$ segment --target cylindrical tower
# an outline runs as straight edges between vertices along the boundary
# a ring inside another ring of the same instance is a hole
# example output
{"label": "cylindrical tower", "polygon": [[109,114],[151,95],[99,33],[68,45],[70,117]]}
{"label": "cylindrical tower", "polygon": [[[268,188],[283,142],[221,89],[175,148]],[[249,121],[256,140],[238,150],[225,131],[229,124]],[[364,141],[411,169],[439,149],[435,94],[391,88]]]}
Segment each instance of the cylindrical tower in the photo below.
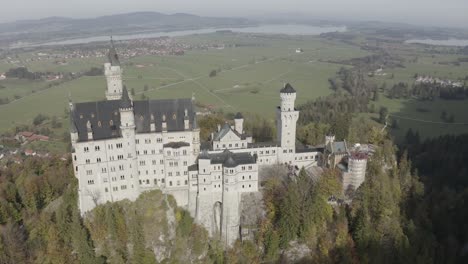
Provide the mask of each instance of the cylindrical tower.
{"label": "cylindrical tower", "polygon": [[367,162],[368,157],[367,154],[360,152],[354,152],[356,153],[351,153],[348,160],[348,168],[349,176],[351,177],[350,182],[354,187],[356,189],[364,182],[365,178]]}
{"label": "cylindrical tower", "polygon": [[243,124],[244,120],[242,115],[239,111],[235,116],[234,118],[235,126],[234,126],[236,131],[240,134],[243,134]]}
{"label": "cylindrical tower", "polygon": [[[296,92],[294,88],[290,84],[286,84],[280,92],[281,103],[277,111],[277,139],[283,149],[282,153],[288,153],[289,157],[291,153],[295,153],[296,128],[296,124],[299,116],[299,112],[295,110],[295,106]],[[291,157],[288,158],[290,161]]]}

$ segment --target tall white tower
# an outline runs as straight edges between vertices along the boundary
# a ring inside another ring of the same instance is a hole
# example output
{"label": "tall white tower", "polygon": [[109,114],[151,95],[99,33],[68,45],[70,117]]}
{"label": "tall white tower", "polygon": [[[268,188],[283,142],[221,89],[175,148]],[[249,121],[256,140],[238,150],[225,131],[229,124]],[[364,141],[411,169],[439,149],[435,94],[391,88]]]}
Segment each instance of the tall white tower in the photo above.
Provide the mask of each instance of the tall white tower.
{"label": "tall white tower", "polygon": [[244,133],[243,128],[243,122],[244,120],[242,115],[239,111],[235,116],[234,118],[235,126],[234,126],[236,131],[240,134],[242,134]]}
{"label": "tall white tower", "polygon": [[135,200],[140,193],[140,189],[139,180],[137,159],[136,150],[136,129],[133,105],[132,101],[129,97],[127,89],[124,86],[122,93],[122,98],[120,102],[119,108],[120,116],[120,127],[121,131],[125,144],[123,144],[124,152],[126,155],[124,156],[126,165],[124,166],[128,168],[127,174],[131,174],[125,176],[131,184],[129,191],[126,198],[128,198],[131,200]]}
{"label": "tall white tower", "polygon": [[122,80],[122,70],[120,64],[119,58],[113,43],[113,41],[111,38],[111,47],[108,54],[108,62],[104,64],[104,71],[107,83],[106,96],[107,100],[118,100],[122,98],[122,91],[123,87]]}
{"label": "tall white tower", "polygon": [[295,111],[295,107],[296,91],[288,82],[280,92],[281,104],[277,110],[277,139],[283,149],[283,153],[295,153],[296,128],[296,124],[299,116],[299,111]]}

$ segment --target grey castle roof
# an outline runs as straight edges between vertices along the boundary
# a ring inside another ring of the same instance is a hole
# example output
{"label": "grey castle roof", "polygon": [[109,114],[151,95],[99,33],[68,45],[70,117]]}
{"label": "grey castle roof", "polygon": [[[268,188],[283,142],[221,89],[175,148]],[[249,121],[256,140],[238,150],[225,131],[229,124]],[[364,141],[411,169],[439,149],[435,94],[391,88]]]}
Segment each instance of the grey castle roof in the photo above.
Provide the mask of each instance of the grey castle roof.
{"label": "grey castle roof", "polygon": [[167,143],[162,146],[165,148],[178,148],[190,146],[190,144],[186,142],[169,142],[171,143]]}
{"label": "grey castle roof", "polygon": [[[178,131],[185,131],[184,123],[185,109],[187,109],[187,113],[189,117],[189,123],[193,124],[193,120],[195,115],[191,99],[164,99],[158,100],[133,101],[133,109],[135,117],[136,133],[151,133],[151,123],[155,123],[155,132],[162,132],[162,116],[166,115],[167,132]],[[94,140],[116,138],[121,136],[120,125],[120,113],[119,109],[123,100],[109,100],[105,101],[79,103],[75,104],[75,109],[72,115],[78,132],[79,141],[88,141],[86,124],[89,119],[91,124]]]}
{"label": "grey castle roof", "polygon": [[198,164],[195,164],[191,165],[188,167],[188,171],[198,171]]}
{"label": "grey castle roof", "polygon": [[256,163],[254,157],[249,153],[233,153],[226,149],[223,152],[214,154],[209,154],[205,153],[205,154],[199,156],[199,159],[209,159],[211,160],[211,164],[223,164],[224,167],[235,167],[239,165],[248,164],[254,164]]}
{"label": "grey castle roof", "polygon": [[345,141],[339,141],[337,142],[333,142],[328,145],[327,148],[330,153],[347,153],[348,151],[348,149]]}
{"label": "grey castle roof", "polygon": [[288,83],[279,91],[282,93],[296,93],[296,90]]}

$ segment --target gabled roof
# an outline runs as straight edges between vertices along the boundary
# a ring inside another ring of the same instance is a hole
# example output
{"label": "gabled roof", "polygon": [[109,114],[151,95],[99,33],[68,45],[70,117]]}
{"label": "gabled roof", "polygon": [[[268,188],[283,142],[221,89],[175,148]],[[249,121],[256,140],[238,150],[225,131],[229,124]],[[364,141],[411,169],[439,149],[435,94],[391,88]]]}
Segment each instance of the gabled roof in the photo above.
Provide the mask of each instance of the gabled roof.
{"label": "gabled roof", "polygon": [[215,134],[213,141],[219,141],[231,131],[240,139],[245,139],[245,135],[240,134],[240,133],[233,129],[231,127],[228,123],[225,123],[219,132]]}
{"label": "gabled roof", "polygon": [[284,88],[283,88],[279,91],[282,93],[296,93],[296,90],[288,83],[286,84],[285,84]]}
{"label": "gabled roof", "polygon": [[327,147],[330,152],[333,153],[347,153],[348,151],[348,149],[345,141],[336,141],[331,143],[327,146]]}

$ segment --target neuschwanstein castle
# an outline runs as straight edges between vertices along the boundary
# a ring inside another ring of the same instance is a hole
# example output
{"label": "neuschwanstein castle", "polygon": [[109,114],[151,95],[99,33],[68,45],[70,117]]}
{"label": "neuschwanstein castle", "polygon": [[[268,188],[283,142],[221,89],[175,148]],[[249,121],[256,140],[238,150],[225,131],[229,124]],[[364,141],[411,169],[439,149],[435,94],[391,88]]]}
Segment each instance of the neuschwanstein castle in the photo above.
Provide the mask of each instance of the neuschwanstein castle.
{"label": "neuschwanstein castle", "polygon": [[220,235],[229,245],[239,237],[240,215],[239,211],[242,195],[259,191],[258,170],[262,165],[285,164],[306,168],[317,165],[322,159],[324,149],[296,147],[296,123],[300,114],[295,108],[296,91],[288,83],[280,91],[280,104],[277,108],[277,141],[273,143],[255,143],[253,139],[245,133],[243,126],[243,117],[239,112],[235,117],[234,126],[224,124],[213,134],[208,149],[201,149],[199,129],[193,99],[149,100],[138,101],[132,100],[122,82],[122,70],[116,50],[113,45],[108,53],[109,62],[104,64],[107,87],[105,101],[78,103],[70,102],[70,126],[74,172],[79,181],[79,210],[84,214],[99,204],[127,199],[134,200],[144,191],[159,189],[174,196],[179,206],[186,208],[199,224],[204,225],[211,235]]}

